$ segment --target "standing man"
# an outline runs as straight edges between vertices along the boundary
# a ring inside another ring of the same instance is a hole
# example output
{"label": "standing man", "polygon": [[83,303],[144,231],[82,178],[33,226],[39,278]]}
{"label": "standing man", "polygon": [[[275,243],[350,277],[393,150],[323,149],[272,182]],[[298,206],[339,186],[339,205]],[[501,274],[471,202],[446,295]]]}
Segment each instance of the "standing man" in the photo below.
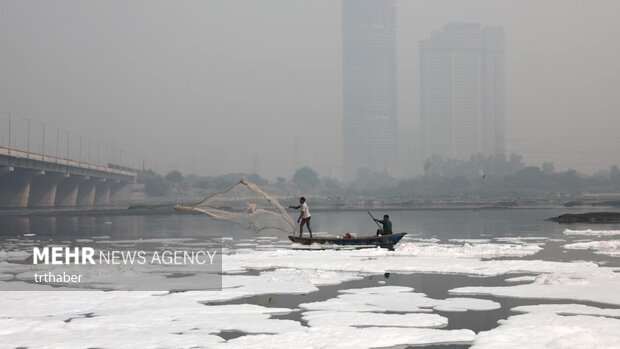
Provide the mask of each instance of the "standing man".
{"label": "standing man", "polygon": [[310,225],[310,221],[311,217],[308,206],[306,203],[306,201],[305,197],[301,197],[300,200],[300,205],[296,206],[289,206],[289,208],[298,209],[300,210],[300,215],[297,221],[300,225],[300,238],[303,234],[303,229],[304,225],[306,225],[308,229],[310,236],[311,239],[312,237],[312,231]]}
{"label": "standing man", "polygon": [[383,220],[374,219],[375,222],[380,223],[382,224],[383,228],[384,229],[379,229],[378,228],[376,236],[385,235],[391,235],[392,233],[392,223],[389,219],[389,214],[388,216],[387,214],[383,216]]}

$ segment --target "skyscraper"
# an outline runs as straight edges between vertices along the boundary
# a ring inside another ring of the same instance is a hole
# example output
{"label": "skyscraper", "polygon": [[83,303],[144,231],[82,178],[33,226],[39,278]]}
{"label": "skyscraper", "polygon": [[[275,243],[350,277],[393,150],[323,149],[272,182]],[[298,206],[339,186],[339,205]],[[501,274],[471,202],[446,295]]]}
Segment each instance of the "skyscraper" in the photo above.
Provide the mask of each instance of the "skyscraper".
{"label": "skyscraper", "polygon": [[434,155],[439,155],[445,158],[466,159],[473,153],[492,154],[501,154],[505,152],[504,137],[505,131],[504,110],[505,106],[504,85],[504,48],[503,29],[498,27],[481,28],[479,24],[452,23],[444,27],[443,31],[431,32],[431,38],[420,42],[421,68],[421,120],[422,156],[424,160]]}
{"label": "skyscraper", "polygon": [[397,108],[396,91],[396,13],[395,0],[342,0],[342,53],[343,75],[343,155],[345,181],[354,179],[359,169],[366,168],[376,171],[385,171],[394,175],[398,158],[398,133],[396,115]]}

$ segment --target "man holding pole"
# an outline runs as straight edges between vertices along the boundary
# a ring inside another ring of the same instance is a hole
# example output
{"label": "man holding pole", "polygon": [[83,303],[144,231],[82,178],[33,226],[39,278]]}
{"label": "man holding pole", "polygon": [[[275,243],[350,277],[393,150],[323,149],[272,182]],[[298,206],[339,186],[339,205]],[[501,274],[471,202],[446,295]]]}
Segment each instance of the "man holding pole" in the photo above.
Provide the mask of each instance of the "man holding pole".
{"label": "man holding pole", "polygon": [[389,235],[393,234],[392,229],[392,223],[389,219],[389,214],[388,216],[387,214],[383,216],[383,220],[378,220],[373,217],[373,219],[376,223],[380,223],[382,225],[382,229],[378,229],[376,234],[377,236],[384,235]]}

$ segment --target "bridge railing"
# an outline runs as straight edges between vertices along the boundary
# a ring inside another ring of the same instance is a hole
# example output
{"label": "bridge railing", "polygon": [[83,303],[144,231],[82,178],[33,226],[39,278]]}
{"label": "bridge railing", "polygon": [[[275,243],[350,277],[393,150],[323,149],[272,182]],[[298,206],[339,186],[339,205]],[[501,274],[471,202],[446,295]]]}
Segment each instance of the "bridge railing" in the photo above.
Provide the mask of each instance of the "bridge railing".
{"label": "bridge railing", "polygon": [[22,158],[27,158],[85,168],[113,170],[107,164],[112,164],[131,169],[149,169],[151,162],[142,157],[126,151],[113,144],[98,141],[64,129],[41,122],[3,111],[0,115],[0,146],[3,154],[10,151],[12,155]]}
{"label": "bridge railing", "polygon": [[34,153],[30,152],[30,153],[19,150],[4,148],[6,147],[0,147],[0,156],[6,156],[19,159],[25,159],[47,163],[83,169],[85,169],[126,176],[135,177],[137,172],[133,171],[94,164],[85,163],[68,159]]}

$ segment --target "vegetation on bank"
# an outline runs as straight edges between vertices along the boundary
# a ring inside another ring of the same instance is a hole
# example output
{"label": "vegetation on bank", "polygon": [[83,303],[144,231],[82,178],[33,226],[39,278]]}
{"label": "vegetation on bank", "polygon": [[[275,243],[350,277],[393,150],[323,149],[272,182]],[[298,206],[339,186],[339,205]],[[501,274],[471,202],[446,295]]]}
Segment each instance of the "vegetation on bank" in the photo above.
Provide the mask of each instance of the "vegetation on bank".
{"label": "vegetation on bank", "polygon": [[574,214],[564,214],[547,220],[562,223],[568,224],[575,223],[616,223],[620,222],[620,213],[616,212],[588,212],[590,213]]}
{"label": "vegetation on bank", "polygon": [[277,177],[275,181],[270,181],[252,173],[231,173],[219,176],[208,176],[184,175],[178,171],[172,171],[164,176],[151,171],[141,172],[137,181],[144,184],[146,194],[150,196],[165,196],[173,189],[180,190],[198,189],[207,192],[215,192],[228,189],[242,177],[275,191],[301,191],[309,195],[320,195],[332,197],[362,196],[380,198],[418,198],[453,197],[462,199],[511,197],[517,198],[566,195],[574,196],[589,193],[620,193],[620,171],[617,165],[590,175],[581,174],[574,170],[556,172],[552,163],[548,162],[539,166],[526,166],[519,155],[513,154],[509,156],[488,156],[476,155],[467,160],[444,159],[438,156],[428,159],[424,167],[424,173],[414,178],[397,179],[384,172],[365,168],[359,170],[355,180],[346,184],[336,179],[322,176],[309,167],[299,168],[291,178]]}

